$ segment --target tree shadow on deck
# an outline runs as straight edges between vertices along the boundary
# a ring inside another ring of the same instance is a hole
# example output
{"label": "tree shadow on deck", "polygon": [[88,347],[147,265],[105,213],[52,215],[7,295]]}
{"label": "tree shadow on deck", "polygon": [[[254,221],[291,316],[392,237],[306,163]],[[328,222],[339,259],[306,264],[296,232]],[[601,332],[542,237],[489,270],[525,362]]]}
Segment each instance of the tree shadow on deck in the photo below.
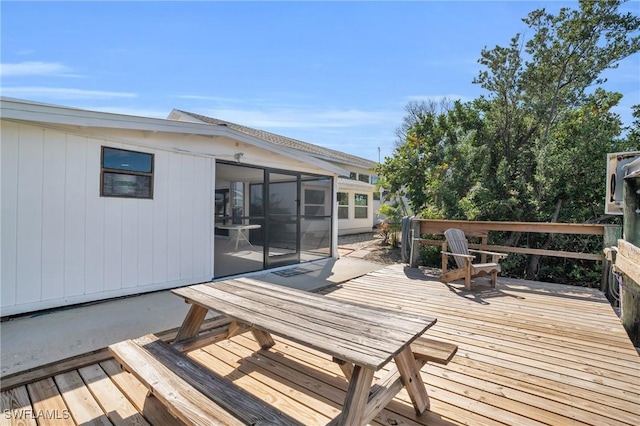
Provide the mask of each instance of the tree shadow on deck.
{"label": "tree shadow on deck", "polygon": [[485,276],[473,279],[476,284],[471,291],[466,291],[462,282],[455,281],[447,284],[440,282],[439,278],[440,270],[435,268],[412,268],[406,265],[403,270],[406,277],[412,280],[419,280],[445,286],[456,295],[484,305],[489,304],[488,299],[499,297],[509,297],[523,300],[529,295],[553,297],[609,304],[604,294],[598,289],[565,284],[550,283],[506,277],[499,277],[496,288],[491,288],[488,282],[477,285],[481,281],[486,280]]}
{"label": "tree shadow on deck", "polygon": [[610,304],[603,292],[595,288],[582,287],[568,284],[563,284],[549,283],[510,278],[498,279],[498,285],[504,289],[511,292],[560,298],[601,303]]}

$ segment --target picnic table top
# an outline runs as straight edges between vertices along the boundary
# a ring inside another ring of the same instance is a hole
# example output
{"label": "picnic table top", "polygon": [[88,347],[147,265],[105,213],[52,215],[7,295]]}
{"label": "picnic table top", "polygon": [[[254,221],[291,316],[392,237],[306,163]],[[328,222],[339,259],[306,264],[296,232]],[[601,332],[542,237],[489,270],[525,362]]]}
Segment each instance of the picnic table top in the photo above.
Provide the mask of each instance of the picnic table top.
{"label": "picnic table top", "polygon": [[403,312],[346,302],[327,296],[307,292],[245,278],[193,285],[171,291],[189,302],[225,314],[231,318],[265,331],[296,341],[345,361],[358,365],[378,370],[421,335],[436,322],[436,318],[420,314]]}

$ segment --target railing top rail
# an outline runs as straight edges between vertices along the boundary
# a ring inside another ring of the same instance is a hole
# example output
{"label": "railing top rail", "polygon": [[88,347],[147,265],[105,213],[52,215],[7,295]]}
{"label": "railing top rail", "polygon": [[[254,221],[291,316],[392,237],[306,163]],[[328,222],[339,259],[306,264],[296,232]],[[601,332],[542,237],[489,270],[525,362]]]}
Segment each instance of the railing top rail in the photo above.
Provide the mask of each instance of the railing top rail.
{"label": "railing top rail", "polygon": [[513,222],[481,221],[447,220],[429,219],[412,219],[420,223],[420,233],[442,233],[449,228],[458,228],[464,231],[480,232],[495,231],[528,232],[547,233],[570,234],[601,235],[605,234],[605,228],[618,226],[620,225],[597,224],[554,223],[536,222]]}

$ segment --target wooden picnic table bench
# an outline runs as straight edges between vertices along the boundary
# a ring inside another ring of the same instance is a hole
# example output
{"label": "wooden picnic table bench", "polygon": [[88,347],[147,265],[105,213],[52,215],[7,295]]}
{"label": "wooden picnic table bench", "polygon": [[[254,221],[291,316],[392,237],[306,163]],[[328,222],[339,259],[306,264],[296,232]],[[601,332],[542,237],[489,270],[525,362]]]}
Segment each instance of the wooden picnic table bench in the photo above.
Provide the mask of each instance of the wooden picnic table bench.
{"label": "wooden picnic table bench", "polygon": [[[429,400],[419,369],[428,361],[446,364],[456,352],[457,345],[424,338],[422,334],[436,322],[435,318],[418,314],[401,312],[344,302],[330,297],[288,288],[245,278],[201,284],[172,290],[192,305],[171,348],[149,336],[112,345],[110,349],[123,366],[134,374],[180,419],[187,424],[206,424],[201,418],[206,415],[213,422],[228,422],[223,416],[229,416],[244,424],[298,424],[294,420],[240,389],[182,355],[178,350],[191,349],[250,331],[264,350],[276,344],[270,334],[283,337],[328,354],[339,364],[349,383],[341,414],[329,424],[340,425],[366,425],[405,387],[418,415],[429,409]],[[214,335],[198,333],[206,315],[210,310],[225,314],[230,321],[224,333],[217,329]],[[374,373],[392,361],[396,364],[374,383]],[[202,399],[210,400],[210,407],[203,408]]]}

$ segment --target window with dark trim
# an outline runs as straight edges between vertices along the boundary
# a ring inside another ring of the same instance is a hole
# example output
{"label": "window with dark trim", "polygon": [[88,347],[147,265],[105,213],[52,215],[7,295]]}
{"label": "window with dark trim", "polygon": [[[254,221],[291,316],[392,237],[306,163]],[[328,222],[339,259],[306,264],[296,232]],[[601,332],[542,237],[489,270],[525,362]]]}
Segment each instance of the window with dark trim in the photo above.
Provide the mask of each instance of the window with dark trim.
{"label": "window with dark trim", "polygon": [[369,183],[370,179],[370,176],[366,174],[359,174],[358,179],[360,181],[364,182]]}
{"label": "window with dark trim", "polygon": [[354,218],[358,219],[367,218],[368,216],[368,194],[359,194],[355,193],[354,212]]}
{"label": "window with dark trim", "polygon": [[154,156],[153,154],[120,149],[103,146],[101,156],[101,196],[110,197],[153,199],[153,182]]}
{"label": "window with dark trim", "polygon": [[356,180],[357,176],[357,173],[355,172],[350,172],[350,179]]}
{"label": "window with dark trim", "polygon": [[349,219],[349,193],[339,192],[337,193],[338,211],[338,219]]}

